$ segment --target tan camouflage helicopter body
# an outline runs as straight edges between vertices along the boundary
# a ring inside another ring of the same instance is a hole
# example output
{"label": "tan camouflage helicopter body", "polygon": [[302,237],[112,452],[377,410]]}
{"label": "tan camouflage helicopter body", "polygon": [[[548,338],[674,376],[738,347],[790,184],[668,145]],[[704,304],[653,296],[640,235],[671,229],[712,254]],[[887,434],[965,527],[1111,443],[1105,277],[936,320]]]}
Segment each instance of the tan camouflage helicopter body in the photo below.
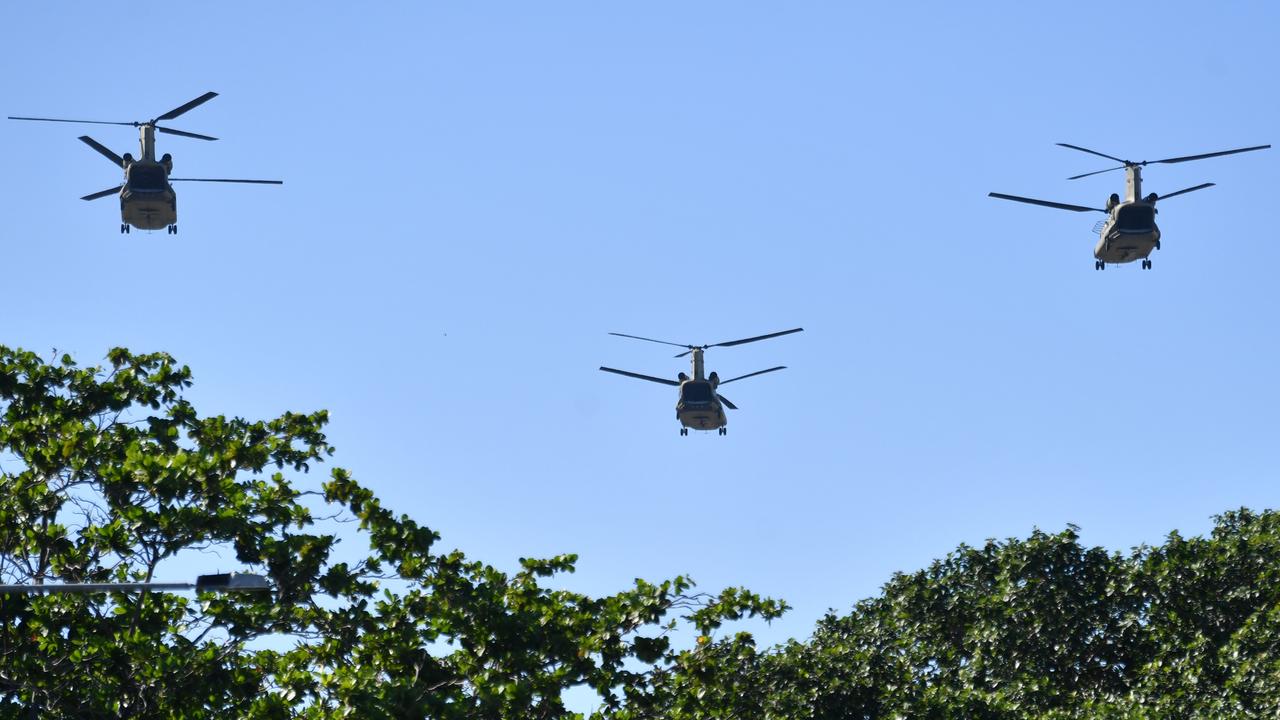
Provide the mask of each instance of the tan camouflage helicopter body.
{"label": "tan camouflage helicopter body", "polygon": [[1150,269],[1152,265],[1149,255],[1160,248],[1160,232],[1155,222],[1156,201],[1210,187],[1215,183],[1206,183],[1160,196],[1154,193],[1142,197],[1142,168],[1149,164],[1171,164],[1270,148],[1266,145],[1152,161],[1137,162],[1125,160],[1074,145],[1056,143],[1060,146],[1099,156],[1122,163],[1120,167],[1091,172],[1067,178],[1072,180],[1118,169],[1126,170],[1126,191],[1123,202],[1116,193],[1110,196],[1104,209],[1046,201],[992,192],[991,197],[1079,212],[1093,211],[1106,213],[1109,218],[1096,226],[1100,236],[1094,252],[1096,270],[1102,270],[1109,264],[1119,264],[1141,260],[1143,269]]}
{"label": "tan camouflage helicopter body", "polygon": [[678,387],[680,394],[676,407],[676,416],[681,425],[680,434],[685,437],[690,429],[709,431],[716,429],[721,436],[727,434],[727,417],[723,408],[738,409],[733,403],[718,393],[718,386],[739,380],[784,369],[783,365],[723,380],[713,371],[709,376],[704,373],[704,350],[711,347],[729,347],[799,332],[804,328],[796,328],[789,330],[738,340],[699,346],[676,343],[620,333],[608,333],[612,335],[687,348],[686,352],[678,354],[677,358],[691,355],[692,377],[684,373],[679,373],[676,380],[672,380],[601,366],[599,370],[648,381]]}
{"label": "tan camouflage helicopter body", "polygon": [[211,141],[218,138],[159,126],[158,122],[173,119],[217,96],[215,92],[209,92],[150,121],[120,122],[95,121],[9,116],[10,120],[17,120],[134,126],[140,129],[140,158],[134,158],[130,153],[120,156],[89,136],[80,136],[80,140],[101,154],[124,171],[124,180],[120,185],[82,197],[86,201],[118,194],[121,208],[120,233],[128,233],[131,226],[145,230],[167,229],[170,234],[177,233],[176,195],[171,182],[203,182],[269,184],[283,184],[276,180],[215,179],[203,178],[174,178],[169,176],[173,167],[172,155],[166,153],[157,161],[155,151],[155,132]]}

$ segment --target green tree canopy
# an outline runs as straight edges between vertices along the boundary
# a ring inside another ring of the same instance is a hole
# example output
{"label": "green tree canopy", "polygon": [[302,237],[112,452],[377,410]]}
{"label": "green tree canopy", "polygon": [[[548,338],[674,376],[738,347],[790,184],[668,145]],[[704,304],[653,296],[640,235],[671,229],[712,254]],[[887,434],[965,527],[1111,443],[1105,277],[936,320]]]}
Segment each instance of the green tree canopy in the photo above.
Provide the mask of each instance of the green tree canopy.
{"label": "green tree canopy", "polygon": [[1210,537],[1187,539],[1173,533],[1161,547],[1140,547],[1126,555],[1081,546],[1074,527],[1057,534],[1035,532],[1029,538],[987,542],[983,547],[963,546],[923,571],[893,576],[879,596],[859,603],[849,615],[824,617],[809,640],[759,652],[744,634],[681,655],[673,672],[658,674],[653,705],[666,718],[1051,718],[1252,718],[1280,716],[1280,513],[1241,510],[1220,515]]}
{"label": "green tree canopy", "polygon": [[[575,556],[520,560],[519,571],[506,573],[454,551],[439,551],[437,534],[404,515],[396,515],[342,469],[333,469],[322,483],[308,483],[304,474],[333,453],[323,433],[326,413],[288,414],[266,421],[201,415],[183,396],[192,374],[167,355],[111,350],[104,367],[79,367],[69,356],[50,363],[29,352],[0,348],[0,583],[149,581],[203,552],[218,552],[222,562],[270,577],[274,590],[265,595],[90,594],[0,595],[0,717],[276,718],[297,717],[569,718],[560,697],[567,688],[586,685],[600,694],[602,713],[621,707],[628,697],[647,697],[652,672],[675,658],[668,634],[680,616],[706,634],[726,619],[747,615],[778,616],[785,606],[736,588],[715,596],[693,594],[688,578],[636,583],[613,596],[591,597],[546,586],[546,578],[573,570]],[[362,537],[366,549],[337,548],[338,539]],[[358,531],[337,522],[355,520]]]}

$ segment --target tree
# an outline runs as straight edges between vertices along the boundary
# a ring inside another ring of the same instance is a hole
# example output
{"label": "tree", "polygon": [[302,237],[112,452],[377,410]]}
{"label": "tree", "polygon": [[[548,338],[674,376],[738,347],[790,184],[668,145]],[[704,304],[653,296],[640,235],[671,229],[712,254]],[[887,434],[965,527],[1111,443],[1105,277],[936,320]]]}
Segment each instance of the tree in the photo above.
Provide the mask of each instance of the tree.
{"label": "tree", "polygon": [[[725,620],[750,615],[775,618],[786,606],[737,588],[715,596],[693,594],[689,578],[645,583],[599,599],[548,587],[545,579],[573,570],[575,555],[520,560],[520,570],[510,575],[455,551],[437,552],[438,535],[405,515],[396,515],[339,467],[315,488],[305,474],[334,453],[323,433],[326,413],[288,414],[266,421],[200,415],[183,396],[192,374],[166,354],[111,350],[106,367],[80,367],[68,355],[50,363],[29,352],[0,347],[0,580],[9,583],[147,581],[197,552],[217,551],[243,569],[267,574],[275,587],[268,596],[185,596],[170,594],[0,595],[0,715],[55,717],[307,717],[570,718],[560,698],[566,688],[585,684],[600,693],[603,713],[622,712],[624,701],[650,698],[652,678],[679,657],[667,635],[681,615],[706,635]],[[345,558],[337,546],[342,518],[356,520],[369,549]]]}
{"label": "tree", "polygon": [[[1240,510],[1220,515],[1211,537],[1187,540],[1174,533],[1160,548],[1141,547],[1126,555],[1080,546],[1074,526],[1054,536],[1037,531],[1028,538],[986,543],[982,548],[963,546],[923,571],[894,575],[880,596],[860,602],[849,615],[824,617],[809,640],[759,652],[747,637],[728,638],[683,655],[673,672],[656,674],[654,697],[659,716],[667,718],[976,718],[1123,719],[1185,717],[1254,718],[1280,715],[1280,513]],[[728,704],[729,689],[737,691],[738,706]]]}

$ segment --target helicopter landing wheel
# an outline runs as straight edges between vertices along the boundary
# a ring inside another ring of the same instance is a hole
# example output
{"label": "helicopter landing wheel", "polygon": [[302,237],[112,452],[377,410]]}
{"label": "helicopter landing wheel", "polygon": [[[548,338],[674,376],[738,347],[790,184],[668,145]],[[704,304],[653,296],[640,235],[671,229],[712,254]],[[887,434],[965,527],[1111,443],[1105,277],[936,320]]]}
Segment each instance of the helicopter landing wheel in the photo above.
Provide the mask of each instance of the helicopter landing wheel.
{"label": "helicopter landing wheel", "polygon": [[1161,247],[1160,243],[1157,239],[1154,244],[1154,248],[1158,251]]}
{"label": "helicopter landing wheel", "polygon": [[167,230],[168,234],[177,234],[177,225],[173,224],[168,226]]}
{"label": "helicopter landing wheel", "polygon": [[686,428],[681,428],[680,431],[680,435],[683,436],[687,436],[688,434],[688,429]]}
{"label": "helicopter landing wheel", "polygon": [[1095,270],[1103,270],[1105,267],[1105,263],[1102,261],[1095,261]]}
{"label": "helicopter landing wheel", "polygon": [[718,431],[720,436],[724,436],[727,435],[727,428],[725,427],[721,427]]}
{"label": "helicopter landing wheel", "polygon": [[1152,261],[1148,259],[1144,259],[1142,262],[1142,269],[1147,270],[1151,269],[1152,265]]}
{"label": "helicopter landing wheel", "polygon": [[120,229],[121,234],[127,234],[131,231],[128,224],[121,224]]}

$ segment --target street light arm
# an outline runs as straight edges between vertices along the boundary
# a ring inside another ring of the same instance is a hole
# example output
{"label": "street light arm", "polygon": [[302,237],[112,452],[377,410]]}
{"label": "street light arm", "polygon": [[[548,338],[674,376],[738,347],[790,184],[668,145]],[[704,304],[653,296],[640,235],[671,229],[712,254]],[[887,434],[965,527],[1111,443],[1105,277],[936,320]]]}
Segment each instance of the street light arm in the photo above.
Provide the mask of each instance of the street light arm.
{"label": "street light arm", "polygon": [[74,583],[52,584],[14,584],[0,585],[0,594],[32,594],[170,591],[194,590],[209,592],[234,592],[271,590],[271,585],[265,577],[250,573],[239,573],[234,572],[199,576],[195,583],[166,583],[144,582],[122,583]]}
{"label": "street light arm", "polygon": [[0,585],[0,594],[38,594],[71,593],[123,592],[139,591],[167,591],[190,590],[197,586],[192,583],[65,583],[61,584],[14,584]]}

